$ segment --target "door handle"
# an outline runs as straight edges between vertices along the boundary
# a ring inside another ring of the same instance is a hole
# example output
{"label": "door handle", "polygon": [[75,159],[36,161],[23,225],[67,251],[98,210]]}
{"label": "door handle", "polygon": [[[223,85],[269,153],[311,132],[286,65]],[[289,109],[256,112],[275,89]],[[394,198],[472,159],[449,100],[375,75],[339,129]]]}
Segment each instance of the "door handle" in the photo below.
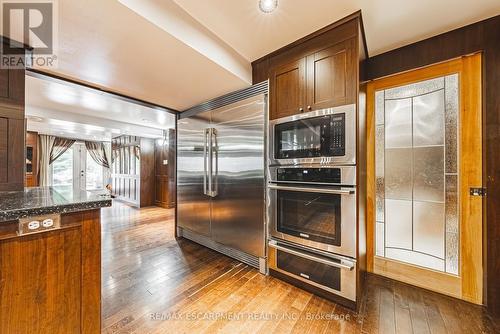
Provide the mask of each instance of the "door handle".
{"label": "door handle", "polygon": [[355,193],[355,189],[335,189],[315,188],[301,187],[285,186],[281,186],[273,184],[268,184],[268,189],[282,190],[295,191],[302,192],[319,193],[328,194],[351,195]]}
{"label": "door handle", "polygon": [[482,197],[486,196],[486,188],[477,187],[473,188],[475,187],[471,188],[470,189],[470,195],[473,196],[477,196]]}
{"label": "door handle", "polygon": [[207,157],[208,145],[208,140],[209,130],[207,127],[204,131],[204,139],[203,156],[204,164],[203,183],[203,191],[204,195],[208,195],[207,182],[207,171],[208,173],[207,163],[208,155]]}
{"label": "door handle", "polygon": [[351,261],[346,260],[342,258],[336,258],[341,262],[338,262],[321,257],[310,255],[306,253],[292,249],[288,247],[282,246],[273,240],[268,243],[269,247],[271,247],[293,255],[301,257],[309,260],[336,267],[342,269],[348,270],[350,271],[354,269],[355,264]]}
{"label": "door handle", "polygon": [[213,198],[212,194],[213,178],[213,128],[209,128],[208,131],[208,183],[208,190],[207,195]]}
{"label": "door handle", "polygon": [[215,158],[212,157],[212,160],[215,160],[215,173],[213,176],[213,180],[212,184],[211,195],[212,197],[216,197],[218,194],[218,146],[217,135],[217,131],[214,127],[212,130],[213,142],[213,150],[212,154],[216,153],[215,154]]}

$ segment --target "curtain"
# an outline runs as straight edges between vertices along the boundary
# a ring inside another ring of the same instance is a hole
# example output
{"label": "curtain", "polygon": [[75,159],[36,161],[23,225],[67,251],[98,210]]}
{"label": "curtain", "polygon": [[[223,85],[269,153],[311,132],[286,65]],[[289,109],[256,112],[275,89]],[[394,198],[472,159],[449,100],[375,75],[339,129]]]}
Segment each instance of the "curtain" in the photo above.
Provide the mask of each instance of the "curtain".
{"label": "curtain", "polygon": [[104,144],[101,142],[97,142],[85,141],[85,145],[88,152],[94,161],[101,166],[102,166],[109,169],[110,165],[109,166],[109,161],[107,155]]}
{"label": "curtain", "polygon": [[50,163],[50,159],[52,148],[54,144],[55,138],[54,136],[43,135],[39,135],[38,145],[39,165],[39,186],[50,186],[50,169],[49,167]]}
{"label": "curtain", "polygon": [[76,140],[72,139],[63,138],[55,137],[54,143],[51,150],[50,156],[50,160],[49,164],[51,164],[59,157],[68,149],[74,144]]}

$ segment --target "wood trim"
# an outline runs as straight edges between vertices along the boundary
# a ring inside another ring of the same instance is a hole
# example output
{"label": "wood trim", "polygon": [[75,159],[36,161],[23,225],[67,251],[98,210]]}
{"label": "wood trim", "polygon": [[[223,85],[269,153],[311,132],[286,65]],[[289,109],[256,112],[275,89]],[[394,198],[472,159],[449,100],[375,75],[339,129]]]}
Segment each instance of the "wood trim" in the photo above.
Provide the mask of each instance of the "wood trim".
{"label": "wood trim", "polygon": [[366,242],[367,272],[373,272],[374,268],[374,256],[375,252],[374,248],[375,242],[375,229],[374,227],[376,223],[375,218],[375,201],[376,197],[375,186],[375,103],[374,99],[375,91],[373,82],[367,83],[366,109],[367,107],[366,124],[366,184]]}
{"label": "wood trim", "polygon": [[461,281],[460,277],[411,265],[406,263],[384,258],[375,257],[373,260],[373,273],[423,288],[445,294],[457,298],[461,298]]}
{"label": "wood trim", "polygon": [[[367,270],[379,274],[432,290],[450,295],[478,304],[483,304],[482,235],[482,202],[480,198],[471,199],[469,193],[469,187],[480,187],[482,183],[482,168],[476,168],[482,160],[481,135],[482,131],[481,126],[481,54],[470,55],[445,62],[379,79],[368,83],[367,88],[367,219]],[[460,276],[458,288],[453,286],[447,274],[442,276],[436,275],[443,273],[425,274],[431,270],[410,266],[397,261],[375,257],[375,140],[375,91],[403,85],[451,74],[459,72],[460,80],[460,163],[460,238],[461,247]],[[425,278],[427,274],[432,275],[431,279]]]}
{"label": "wood trim", "polygon": [[478,164],[482,165],[482,136],[481,73],[481,53],[472,56],[463,58],[463,69],[461,77],[460,139],[460,218],[462,222],[460,226],[460,234],[461,244],[467,247],[461,247],[461,257],[462,295],[463,299],[478,304],[482,304],[483,296],[482,223],[482,212],[483,202],[482,197],[472,197],[469,192],[470,187],[482,187],[482,167],[478,169]]}

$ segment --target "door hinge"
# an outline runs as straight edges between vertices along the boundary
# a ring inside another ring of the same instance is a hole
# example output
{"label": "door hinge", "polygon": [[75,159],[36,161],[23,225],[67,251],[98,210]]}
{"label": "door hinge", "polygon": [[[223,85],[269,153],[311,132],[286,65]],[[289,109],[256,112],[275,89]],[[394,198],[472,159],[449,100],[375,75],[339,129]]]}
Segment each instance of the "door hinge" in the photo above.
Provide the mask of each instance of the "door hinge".
{"label": "door hinge", "polygon": [[470,195],[473,196],[479,196],[483,197],[486,196],[486,188],[483,188],[479,187],[477,188],[470,188]]}

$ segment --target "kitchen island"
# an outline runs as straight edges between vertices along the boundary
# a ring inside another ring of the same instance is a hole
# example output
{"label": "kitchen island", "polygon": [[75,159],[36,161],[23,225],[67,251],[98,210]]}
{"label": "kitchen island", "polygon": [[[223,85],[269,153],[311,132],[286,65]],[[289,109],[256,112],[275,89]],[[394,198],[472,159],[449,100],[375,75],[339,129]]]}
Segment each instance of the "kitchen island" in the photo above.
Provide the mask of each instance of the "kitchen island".
{"label": "kitchen island", "polygon": [[100,333],[101,230],[100,223],[100,207],[112,206],[110,196],[64,187],[37,187],[27,188],[23,191],[0,192],[0,333]]}

